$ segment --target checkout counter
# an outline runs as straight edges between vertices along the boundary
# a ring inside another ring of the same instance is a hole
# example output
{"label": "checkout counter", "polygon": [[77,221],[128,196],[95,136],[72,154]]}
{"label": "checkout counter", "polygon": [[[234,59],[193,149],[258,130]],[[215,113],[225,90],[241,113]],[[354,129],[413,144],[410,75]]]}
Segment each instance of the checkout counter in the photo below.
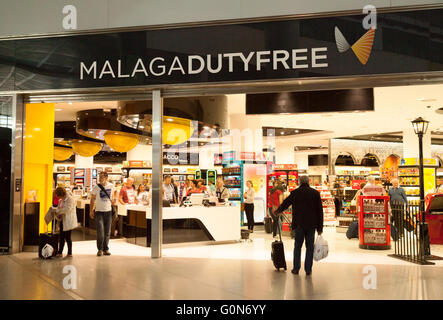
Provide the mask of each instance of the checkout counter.
{"label": "checkout counter", "polygon": [[[194,205],[187,207],[175,205],[168,207],[163,207],[163,244],[180,243],[204,241],[212,241],[216,242],[223,241],[237,241],[241,238],[240,231],[240,208],[238,207],[224,205],[216,206]],[[118,213],[123,219],[123,236],[131,243],[151,247],[151,232],[152,210],[151,206],[137,205],[122,205],[118,204]]]}

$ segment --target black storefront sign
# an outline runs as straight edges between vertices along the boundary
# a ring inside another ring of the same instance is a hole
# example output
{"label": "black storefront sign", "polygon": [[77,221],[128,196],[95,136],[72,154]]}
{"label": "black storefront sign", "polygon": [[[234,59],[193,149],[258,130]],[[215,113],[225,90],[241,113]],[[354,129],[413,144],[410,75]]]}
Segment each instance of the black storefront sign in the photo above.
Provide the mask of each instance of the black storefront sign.
{"label": "black storefront sign", "polygon": [[167,152],[163,152],[163,164],[172,165],[198,165],[199,163],[199,154],[197,153],[187,153],[186,151],[182,152],[173,152],[169,151]]}
{"label": "black storefront sign", "polygon": [[[363,14],[340,17],[307,18],[268,22],[236,24],[86,35],[0,41],[0,91],[59,89],[128,86],[226,82],[255,80],[296,79],[420,72],[443,71],[443,9],[424,10],[377,14],[377,29],[373,32],[362,27]],[[364,39],[364,45],[372,44],[372,49],[365,52],[360,39]]]}

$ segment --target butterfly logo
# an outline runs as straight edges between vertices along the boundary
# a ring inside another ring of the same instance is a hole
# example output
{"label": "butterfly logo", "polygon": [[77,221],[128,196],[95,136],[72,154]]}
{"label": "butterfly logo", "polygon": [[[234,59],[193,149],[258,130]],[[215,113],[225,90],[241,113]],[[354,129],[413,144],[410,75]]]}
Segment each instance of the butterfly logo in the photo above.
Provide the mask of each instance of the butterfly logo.
{"label": "butterfly logo", "polygon": [[375,35],[375,29],[373,28],[369,29],[364,35],[351,46],[350,45],[337,26],[335,28],[335,37],[337,48],[340,53],[345,53],[350,47],[360,62],[364,65],[366,65],[371,53],[374,39]]}

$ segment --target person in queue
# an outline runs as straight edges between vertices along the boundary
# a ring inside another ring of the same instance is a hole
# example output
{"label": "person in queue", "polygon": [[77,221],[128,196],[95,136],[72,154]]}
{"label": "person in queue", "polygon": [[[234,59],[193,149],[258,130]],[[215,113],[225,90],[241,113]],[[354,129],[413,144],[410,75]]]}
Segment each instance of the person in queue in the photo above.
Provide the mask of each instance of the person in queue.
{"label": "person in queue", "polygon": [[219,203],[226,203],[228,200],[230,196],[230,193],[228,189],[224,187],[224,183],[222,178],[218,178],[216,184],[216,191],[215,189],[216,196],[218,199]]}
{"label": "person in queue", "polygon": [[182,186],[181,185],[180,192],[180,202],[184,201],[187,196],[188,192],[189,191],[191,187],[191,183],[189,179],[186,179]]}
{"label": "person in queue", "polygon": [[279,215],[290,206],[292,206],[292,214],[293,216],[291,228],[295,231],[295,240],[294,244],[293,265],[292,273],[297,275],[301,266],[301,250],[304,240],[306,243],[306,254],[304,266],[305,271],[308,276],[312,273],[315,231],[317,230],[318,235],[321,235],[323,230],[323,207],[321,197],[319,192],[309,186],[309,176],[300,176],[300,186],[296,189],[292,191],[275,212],[276,215]]}
{"label": "person in queue", "polygon": [[171,176],[171,183],[174,189],[174,196],[175,196],[174,200],[177,204],[179,197],[178,187],[177,184]]}
{"label": "person in queue", "polygon": [[209,180],[208,182],[208,186],[207,191],[210,197],[211,196],[215,196],[215,186],[212,180]]}
{"label": "person in queue", "polygon": [[120,204],[124,205],[127,204],[135,204],[136,200],[136,191],[133,185],[134,181],[133,177],[128,177],[126,181],[126,183],[121,189],[119,195],[119,200]]}
{"label": "person in queue", "polygon": [[176,203],[175,192],[173,185],[172,186],[171,176],[167,175],[166,177],[165,175],[162,191],[163,189],[163,200],[169,201],[171,203]]}
{"label": "person in queue", "polygon": [[206,186],[203,185],[203,180],[197,180],[197,189],[201,190],[201,193],[203,193],[207,192],[207,190]]}
{"label": "person in queue", "polygon": [[144,185],[146,191],[149,192],[150,190],[149,183],[147,179],[144,179],[142,184]]}
{"label": "person in queue", "polygon": [[246,192],[244,194],[244,201],[245,211],[247,219],[248,229],[251,232],[253,232],[255,222],[254,221],[254,204],[255,192],[253,186],[252,180],[248,180],[246,183],[247,188],[248,188]]}
{"label": "person in queue", "polygon": [[53,209],[57,221],[59,221],[60,232],[59,239],[59,245],[58,250],[57,257],[62,257],[65,241],[66,241],[68,249],[67,256],[72,258],[72,248],[71,231],[76,228],[78,224],[77,220],[75,199],[73,198],[72,194],[68,193],[65,188],[61,187],[57,187],[55,190],[55,195],[59,201],[56,209]]}
{"label": "person in queue", "polygon": [[148,205],[149,203],[149,193],[146,189],[145,185],[144,184],[140,184],[137,190],[137,192],[136,203],[139,205]]}
{"label": "person in queue", "polygon": [[190,187],[186,195],[186,197],[189,197],[191,194],[196,193],[202,193],[201,189],[200,189],[197,187],[198,183],[196,180],[190,180]]}
{"label": "person in queue", "polygon": [[93,187],[91,192],[90,209],[90,217],[96,220],[97,238],[97,256],[107,255],[106,256],[111,255],[109,248],[109,241],[111,233],[112,215],[112,205],[115,205],[115,200],[111,200],[114,187],[112,183],[108,182],[108,174],[105,172],[101,172],[99,176],[99,184]]}
{"label": "person in queue", "polygon": [[279,217],[275,213],[275,212],[281,204],[283,201],[283,193],[281,189],[281,186],[278,180],[274,180],[273,187],[270,191],[270,205],[269,203],[270,214],[273,221],[273,237],[276,238],[277,236],[278,221]]}

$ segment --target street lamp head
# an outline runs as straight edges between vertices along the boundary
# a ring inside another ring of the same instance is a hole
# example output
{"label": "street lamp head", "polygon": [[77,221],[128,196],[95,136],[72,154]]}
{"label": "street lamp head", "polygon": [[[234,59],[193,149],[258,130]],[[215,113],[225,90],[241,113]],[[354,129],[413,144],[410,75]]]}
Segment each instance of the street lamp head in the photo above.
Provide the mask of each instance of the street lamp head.
{"label": "street lamp head", "polygon": [[414,132],[417,134],[426,134],[429,122],[420,117],[412,121],[413,129],[414,127]]}

